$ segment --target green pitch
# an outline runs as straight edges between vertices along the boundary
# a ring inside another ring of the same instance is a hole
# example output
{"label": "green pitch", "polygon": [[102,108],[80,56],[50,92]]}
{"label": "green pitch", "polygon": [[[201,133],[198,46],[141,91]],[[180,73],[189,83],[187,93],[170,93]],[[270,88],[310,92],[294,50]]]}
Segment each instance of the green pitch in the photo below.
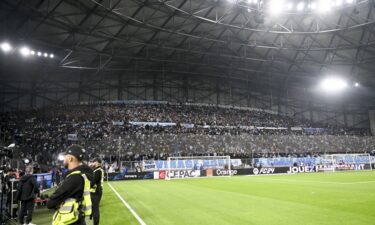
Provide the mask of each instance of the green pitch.
{"label": "green pitch", "polygon": [[[375,225],[375,172],[344,172],[342,173],[323,173],[288,175],[245,177],[228,177],[161,181],[152,180],[136,181],[119,181],[110,183],[113,187],[143,220],[146,224],[167,225],[191,224],[214,225],[234,224],[259,225],[292,225],[297,224],[310,225],[318,225],[322,224],[331,225]],[[101,208],[102,216],[101,225],[116,225],[139,224],[135,218],[114,193],[106,183]],[[34,222],[39,225],[48,223],[38,223],[37,218]],[[45,214],[38,219],[45,218]]]}

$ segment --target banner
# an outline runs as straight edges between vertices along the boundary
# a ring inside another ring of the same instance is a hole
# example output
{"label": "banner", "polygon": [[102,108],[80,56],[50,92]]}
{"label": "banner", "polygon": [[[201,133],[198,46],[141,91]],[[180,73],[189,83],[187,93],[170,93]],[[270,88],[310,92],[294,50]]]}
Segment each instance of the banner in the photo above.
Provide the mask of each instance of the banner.
{"label": "banner", "polygon": [[167,172],[166,174],[168,178],[189,178],[200,177],[201,175],[201,171],[199,170],[174,170],[176,171]]}
{"label": "banner", "polygon": [[253,168],[253,173],[254,175],[267,174],[274,174],[275,172],[275,168]]}
{"label": "banner", "polygon": [[68,140],[75,141],[79,140],[78,139],[78,135],[76,134],[68,134]]}
{"label": "banner", "polygon": [[291,174],[298,173],[310,173],[317,172],[315,166],[299,166],[297,167],[289,167],[289,171],[288,169],[287,173],[293,173]]}
{"label": "banner", "polygon": [[130,121],[129,124],[136,126],[151,126],[155,127],[158,126],[165,127],[172,126],[176,126],[176,123],[166,122],[138,122]]}
{"label": "banner", "polygon": [[153,160],[145,160],[143,161],[142,162],[142,167],[143,171],[153,171],[157,169],[156,166],[155,161]]}
{"label": "banner", "polygon": [[268,168],[251,168],[239,169],[227,170],[223,170],[217,169],[219,170],[214,170],[213,175],[216,176],[225,176],[229,175],[229,174],[234,176],[239,175],[255,175],[274,174],[287,173],[287,172],[289,168],[285,167],[279,167],[275,168],[271,167],[266,167]]}
{"label": "banner", "polygon": [[217,169],[213,175],[216,176],[223,176],[238,175],[238,170],[225,170]]}
{"label": "banner", "polygon": [[182,125],[180,126],[188,129],[190,129],[194,128],[194,124],[183,123],[179,125]]}
{"label": "banner", "polygon": [[[170,165],[171,169],[175,170],[178,169],[192,169],[196,170],[198,169],[203,170],[211,168],[217,168],[217,169],[226,167],[228,164],[227,160],[223,159],[196,159],[192,160],[187,159],[183,160],[172,160],[170,161]],[[168,170],[168,161],[166,160],[146,160],[142,162],[142,170],[144,171],[161,170]],[[230,162],[232,167],[238,167],[242,165],[242,163],[240,159],[231,159]]]}
{"label": "banner", "polygon": [[325,132],[325,128],[303,128],[303,130],[307,133],[312,134],[321,133]]}
{"label": "banner", "polygon": [[123,126],[124,125],[124,121],[112,121],[112,125],[119,126]]}
{"label": "banner", "polygon": [[153,179],[154,177],[154,176],[153,172],[125,172],[121,173],[109,173],[108,175],[108,179],[109,181],[122,180],[136,180],[149,179]]}
{"label": "banner", "polygon": [[366,164],[362,163],[364,164],[340,164],[336,165],[336,170],[338,171],[355,170],[360,170],[371,169],[371,168],[370,164]]}
{"label": "banner", "polygon": [[256,129],[261,130],[286,130],[289,128],[285,127],[256,127]]}

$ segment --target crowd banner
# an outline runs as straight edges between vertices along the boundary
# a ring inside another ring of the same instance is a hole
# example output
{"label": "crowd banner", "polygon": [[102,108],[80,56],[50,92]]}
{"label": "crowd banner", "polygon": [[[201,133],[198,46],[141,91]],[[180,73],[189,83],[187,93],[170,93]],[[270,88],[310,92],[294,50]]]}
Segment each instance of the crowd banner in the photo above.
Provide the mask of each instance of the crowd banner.
{"label": "crowd banner", "polygon": [[194,128],[195,125],[194,124],[186,123],[181,123],[180,126],[187,129],[191,129]]}
{"label": "crowd banner", "polygon": [[166,122],[141,122],[129,121],[129,124],[136,126],[150,126],[154,127],[158,126],[163,127],[167,127],[176,126],[176,123]]}
{"label": "crowd banner", "polygon": [[[195,159],[193,160],[185,159],[183,160],[171,160],[170,163],[170,167],[172,170],[187,169],[196,169],[219,168],[223,168],[228,165],[225,159]],[[168,170],[168,161],[166,160],[144,160],[142,163],[142,171],[167,170]],[[231,167],[238,167],[242,165],[242,163],[241,159],[231,159]]]}
{"label": "crowd banner", "polygon": [[156,164],[154,160],[143,160],[142,163],[142,170],[145,171],[152,171],[157,170]]}
{"label": "crowd banner", "polygon": [[117,126],[123,126],[124,125],[124,121],[112,121],[112,125]]}
{"label": "crowd banner", "polygon": [[75,141],[79,140],[78,139],[78,134],[74,133],[76,134],[68,134],[68,140]]}
{"label": "crowd banner", "polygon": [[[310,165],[312,166],[315,165],[327,164],[331,162],[331,159],[329,159],[322,157],[277,157],[275,158],[255,158],[254,161],[256,167],[287,167],[295,165],[301,166]],[[354,157],[349,155],[344,155],[340,158],[349,164],[369,164],[369,160],[371,160],[371,164],[375,162],[375,156],[370,156],[370,158],[367,156],[358,156]],[[368,169],[370,168],[365,167]]]}

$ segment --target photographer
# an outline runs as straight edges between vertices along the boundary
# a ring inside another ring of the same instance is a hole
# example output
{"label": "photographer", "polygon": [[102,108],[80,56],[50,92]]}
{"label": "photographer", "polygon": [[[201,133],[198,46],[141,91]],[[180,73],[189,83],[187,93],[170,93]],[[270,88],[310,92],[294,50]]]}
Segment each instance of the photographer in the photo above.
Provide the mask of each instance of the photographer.
{"label": "photographer", "polygon": [[31,225],[33,211],[34,209],[34,200],[39,192],[37,183],[36,178],[32,175],[33,171],[32,172],[32,167],[27,167],[25,171],[25,175],[22,176],[19,183],[16,198],[17,201],[21,201],[21,203],[19,215],[19,222],[22,224],[27,224]]}

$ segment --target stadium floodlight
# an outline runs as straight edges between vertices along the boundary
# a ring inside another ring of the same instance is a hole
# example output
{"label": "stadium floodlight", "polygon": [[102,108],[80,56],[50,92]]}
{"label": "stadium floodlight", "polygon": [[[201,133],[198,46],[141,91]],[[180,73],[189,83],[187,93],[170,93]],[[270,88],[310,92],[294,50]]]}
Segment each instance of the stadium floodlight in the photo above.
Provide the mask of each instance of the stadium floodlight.
{"label": "stadium floodlight", "polygon": [[21,47],[19,50],[20,54],[26,57],[29,56],[30,52],[30,49],[28,47],[24,46],[25,47]]}
{"label": "stadium floodlight", "polygon": [[309,7],[311,10],[315,10],[317,6],[316,3],[317,2],[311,2],[309,6]]}
{"label": "stadium floodlight", "polygon": [[49,56],[50,58],[54,58],[54,54],[50,54]]}
{"label": "stadium floodlight", "polygon": [[35,55],[35,51],[31,50],[30,53],[31,55]]}
{"label": "stadium floodlight", "polygon": [[353,0],[347,0],[345,1],[349,4],[351,4],[355,1]]}
{"label": "stadium floodlight", "polygon": [[343,0],[336,0],[335,5],[337,6],[341,6],[343,4]]}
{"label": "stadium floodlight", "polygon": [[339,92],[343,90],[348,86],[346,81],[340,78],[336,77],[330,77],[326,78],[322,81],[320,86],[322,90],[323,90],[330,93],[334,93]]}
{"label": "stadium floodlight", "polygon": [[12,46],[7,42],[3,42],[2,44],[1,42],[1,48],[3,52],[8,52],[12,50]]}
{"label": "stadium floodlight", "polygon": [[44,53],[43,55],[44,57],[48,57],[48,53]]}
{"label": "stadium floodlight", "polygon": [[272,0],[270,3],[269,8],[271,13],[275,15],[277,15],[282,12],[284,5],[284,0]]}
{"label": "stadium floodlight", "polygon": [[332,9],[332,2],[330,1],[324,0],[320,0],[318,4],[318,8],[319,12],[325,13],[328,12]]}
{"label": "stadium floodlight", "polygon": [[293,8],[293,3],[289,2],[291,3],[288,3],[287,8],[287,10],[292,10]]}
{"label": "stadium floodlight", "polygon": [[302,2],[299,2],[297,5],[297,10],[300,11],[304,10],[305,6],[306,5]]}
{"label": "stadium floodlight", "polygon": [[355,87],[359,87],[359,83],[357,82],[355,82],[354,85]]}
{"label": "stadium floodlight", "polygon": [[42,56],[42,54],[39,50],[37,53],[38,56]]}

